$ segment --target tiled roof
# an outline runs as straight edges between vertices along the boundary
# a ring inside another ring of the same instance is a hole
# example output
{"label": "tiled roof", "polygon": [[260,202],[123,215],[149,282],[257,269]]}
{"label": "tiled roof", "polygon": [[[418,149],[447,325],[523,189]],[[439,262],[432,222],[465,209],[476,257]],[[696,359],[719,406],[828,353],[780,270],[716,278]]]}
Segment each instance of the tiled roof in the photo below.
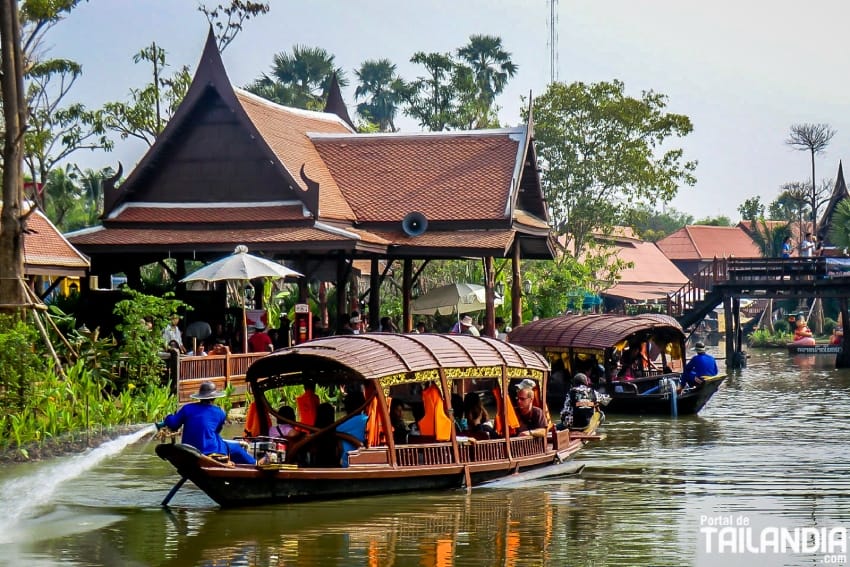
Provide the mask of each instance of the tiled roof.
{"label": "tiled roof", "polygon": [[650,242],[635,241],[617,246],[617,256],[622,260],[635,263],[633,267],[621,271],[621,283],[654,283],[675,285],[677,289],[689,281],[688,279],[654,243]]}
{"label": "tiled roof", "polygon": [[507,200],[510,195],[521,137],[521,128],[491,131],[454,133],[445,132],[435,133],[334,136],[310,136],[360,223],[398,221],[414,210],[422,213],[431,221],[505,219]]}
{"label": "tiled roof", "polygon": [[167,229],[153,228],[115,228],[76,232],[69,235],[69,239],[77,245],[96,246],[122,245],[129,246],[135,245],[144,246],[167,246],[223,244],[229,245],[260,243],[295,243],[312,241],[341,242],[357,240],[341,232],[321,230],[307,227],[303,228],[216,229],[178,230],[171,228]]}
{"label": "tiled roof", "polygon": [[609,289],[604,291],[602,295],[637,301],[662,300],[666,299],[668,295],[674,293],[680,289],[682,285],[660,284],[632,283],[622,283],[622,282]]}
{"label": "tiled roof", "polygon": [[234,89],[237,99],[265,141],[303,190],[306,189],[300,176],[301,168],[304,164],[306,176],[319,184],[319,215],[324,218],[354,220],[354,214],[343,197],[337,184],[306,134],[308,132],[349,134],[352,132],[337,115],[284,107],[263,99],[245,91]]}
{"label": "tiled roof", "polygon": [[84,275],[90,265],[89,260],[72,246],[59,232],[56,228],[39,210],[28,217],[25,234],[23,236],[25,273],[29,275]]}
{"label": "tiled roof", "polygon": [[228,206],[224,203],[218,203],[211,206],[170,206],[166,207],[130,206],[120,209],[117,215],[109,219],[111,222],[132,223],[226,223],[284,221],[301,220],[305,218],[303,205],[299,203],[295,205]]}
{"label": "tiled roof", "polygon": [[658,246],[670,260],[711,260],[715,258],[726,258],[730,257],[749,258],[761,256],[759,249],[746,232],[739,227],[727,227],[692,225],[683,228],[657,242]]}

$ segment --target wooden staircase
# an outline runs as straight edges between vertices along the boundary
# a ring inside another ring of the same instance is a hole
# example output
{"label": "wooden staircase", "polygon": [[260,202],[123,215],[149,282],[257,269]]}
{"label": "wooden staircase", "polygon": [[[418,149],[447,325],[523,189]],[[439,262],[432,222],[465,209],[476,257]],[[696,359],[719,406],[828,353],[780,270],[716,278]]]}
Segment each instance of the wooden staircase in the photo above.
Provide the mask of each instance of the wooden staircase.
{"label": "wooden staircase", "polygon": [[692,276],[689,282],[668,297],[667,304],[667,314],[677,319],[684,329],[688,329],[703,320],[707,314],[722,303],[723,297],[719,291],[714,289],[716,283],[728,281],[728,267],[727,260],[715,258],[712,263],[702,269]]}

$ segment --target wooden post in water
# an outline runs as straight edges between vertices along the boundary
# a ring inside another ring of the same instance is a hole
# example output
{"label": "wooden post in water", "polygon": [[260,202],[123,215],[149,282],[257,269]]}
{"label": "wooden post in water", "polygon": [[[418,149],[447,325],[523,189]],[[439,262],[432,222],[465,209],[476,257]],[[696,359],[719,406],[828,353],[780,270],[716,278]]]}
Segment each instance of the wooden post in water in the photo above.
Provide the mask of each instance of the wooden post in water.
{"label": "wooden post in water", "polygon": [[731,297],[723,297],[724,315],[726,362],[727,368],[734,368],[735,361],[734,338],[732,303]]}
{"label": "wooden post in water", "polygon": [[850,343],[847,342],[850,341],[850,321],[848,315],[848,302],[846,297],[841,297],[839,301],[843,334],[841,346],[842,346],[842,351],[836,355],[835,368],[850,368]]}

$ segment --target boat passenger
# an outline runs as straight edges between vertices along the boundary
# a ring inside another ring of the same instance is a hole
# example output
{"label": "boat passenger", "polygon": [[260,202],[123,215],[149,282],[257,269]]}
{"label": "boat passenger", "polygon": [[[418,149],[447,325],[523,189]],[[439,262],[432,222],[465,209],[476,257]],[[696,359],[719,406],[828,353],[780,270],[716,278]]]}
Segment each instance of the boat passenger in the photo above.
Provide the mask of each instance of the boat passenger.
{"label": "boat passenger", "polygon": [[589,423],[594,413],[598,400],[598,396],[595,390],[591,388],[590,381],[586,375],[582,373],[577,373],[573,378],[573,386],[570,390],[565,400],[561,415],[562,428],[567,428],[571,427],[582,428],[586,427]]}
{"label": "boat passenger", "polygon": [[[308,454],[307,460],[305,464],[318,467],[335,467],[339,465],[338,444],[332,430],[316,440]],[[335,409],[330,403],[325,402],[318,405],[316,412],[315,425],[316,428],[323,429],[333,424],[335,420]]]}
{"label": "boat passenger", "polygon": [[800,346],[813,346],[816,344],[812,332],[806,323],[806,319],[802,316],[798,316],[796,319],[793,344]]}
{"label": "boat passenger", "polygon": [[694,349],[696,355],[691,358],[686,365],[681,377],[680,383],[683,388],[688,387],[694,387],[703,382],[702,377],[707,376],[714,376],[718,374],[718,369],[714,357],[707,353],[705,344],[700,341],[695,344]]}
{"label": "boat passenger", "polygon": [[393,429],[393,437],[395,445],[402,444],[406,444],[407,442],[408,429],[403,419],[404,404],[400,399],[394,398],[391,401],[390,409],[391,425]]}
{"label": "boat passenger", "polygon": [[451,393],[451,400],[452,414],[456,433],[464,431],[468,428],[468,423],[465,414],[463,397],[456,393]]}
{"label": "boat passenger", "polygon": [[489,422],[489,416],[483,405],[480,395],[475,392],[468,392],[464,398],[464,413],[467,421],[468,431],[476,437],[497,438],[496,432]]}
{"label": "boat passenger", "polygon": [[[270,436],[284,439],[290,437],[295,436],[298,432],[291,424],[282,419],[278,418],[276,426],[268,431]],[[290,406],[286,405],[281,405],[277,412],[281,417],[292,421],[296,420],[294,409]]]}
{"label": "boat passenger", "polygon": [[226,419],[226,415],[223,409],[213,404],[213,400],[225,396],[224,392],[217,391],[215,384],[210,381],[206,381],[201,384],[197,393],[189,396],[199,402],[184,405],[176,414],[169,415],[162,421],[156,424],[157,428],[167,427],[175,432],[183,426],[182,443],[193,446],[205,455],[227,455],[233,463],[242,464],[256,464],[255,460],[238,442],[224,440],[220,434]]}
{"label": "boat passenger", "polygon": [[516,433],[520,436],[544,436],[548,427],[547,419],[542,409],[534,405],[534,389],[523,383],[517,393],[517,402],[518,410],[517,415],[519,422],[519,426]]}
{"label": "boat passenger", "polygon": [[[354,437],[362,443],[365,443],[366,435],[366,425],[369,417],[364,413],[365,407],[365,398],[362,392],[356,390],[349,393],[345,398],[344,407],[347,414],[351,414],[360,408],[360,413],[354,414],[348,419],[337,426],[336,431],[340,433],[344,433]],[[348,458],[348,452],[356,449],[354,444],[346,440],[342,440],[342,450],[341,463],[342,467],[348,467],[349,463]]]}
{"label": "boat passenger", "polygon": [[300,417],[300,422],[311,426],[316,425],[317,411],[320,404],[319,398],[315,392],[316,385],[314,381],[308,380],[303,383],[304,393],[296,399],[296,403]]}
{"label": "boat passenger", "polygon": [[836,326],[834,328],[831,336],[829,342],[830,345],[843,345],[843,328]]}

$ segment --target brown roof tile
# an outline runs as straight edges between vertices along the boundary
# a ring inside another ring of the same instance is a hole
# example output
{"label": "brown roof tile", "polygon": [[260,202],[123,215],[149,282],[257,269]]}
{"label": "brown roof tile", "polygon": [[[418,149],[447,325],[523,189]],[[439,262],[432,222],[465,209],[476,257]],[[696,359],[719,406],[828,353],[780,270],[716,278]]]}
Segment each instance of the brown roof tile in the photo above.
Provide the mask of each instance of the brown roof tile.
{"label": "brown roof tile", "polygon": [[414,209],[424,214],[431,221],[463,221],[505,219],[507,200],[510,195],[520,141],[517,130],[500,130],[486,132],[398,134],[385,134],[331,137],[311,136],[312,140],[360,222],[380,222],[399,221]]}
{"label": "brown roof tile", "polygon": [[90,267],[89,260],[72,246],[59,232],[53,224],[39,211],[35,211],[28,219],[25,233],[23,238],[24,250],[25,274],[50,274],[61,275],[66,273],[76,275],[83,273]]}
{"label": "brown roof tile", "polygon": [[351,130],[336,115],[284,107],[263,99],[245,91],[234,89],[237,99],[265,141],[303,190],[306,189],[300,176],[301,167],[306,164],[305,175],[319,184],[319,211],[322,218],[354,220],[354,213],[342,195],[337,184],[306,134],[310,132],[350,134]]}
{"label": "brown roof tile", "polygon": [[711,260],[715,258],[725,258],[733,256],[741,258],[760,257],[760,252],[758,248],[746,232],[738,227],[725,227],[698,225],[691,225],[683,228],[657,242],[658,246],[667,257],[672,260]]}
{"label": "brown roof tile", "polygon": [[371,230],[370,232],[400,247],[411,248],[443,248],[447,249],[468,248],[488,249],[503,251],[507,251],[513,241],[515,234],[513,230],[435,231],[429,230],[419,236],[413,237],[408,236],[402,230],[394,231]]}

